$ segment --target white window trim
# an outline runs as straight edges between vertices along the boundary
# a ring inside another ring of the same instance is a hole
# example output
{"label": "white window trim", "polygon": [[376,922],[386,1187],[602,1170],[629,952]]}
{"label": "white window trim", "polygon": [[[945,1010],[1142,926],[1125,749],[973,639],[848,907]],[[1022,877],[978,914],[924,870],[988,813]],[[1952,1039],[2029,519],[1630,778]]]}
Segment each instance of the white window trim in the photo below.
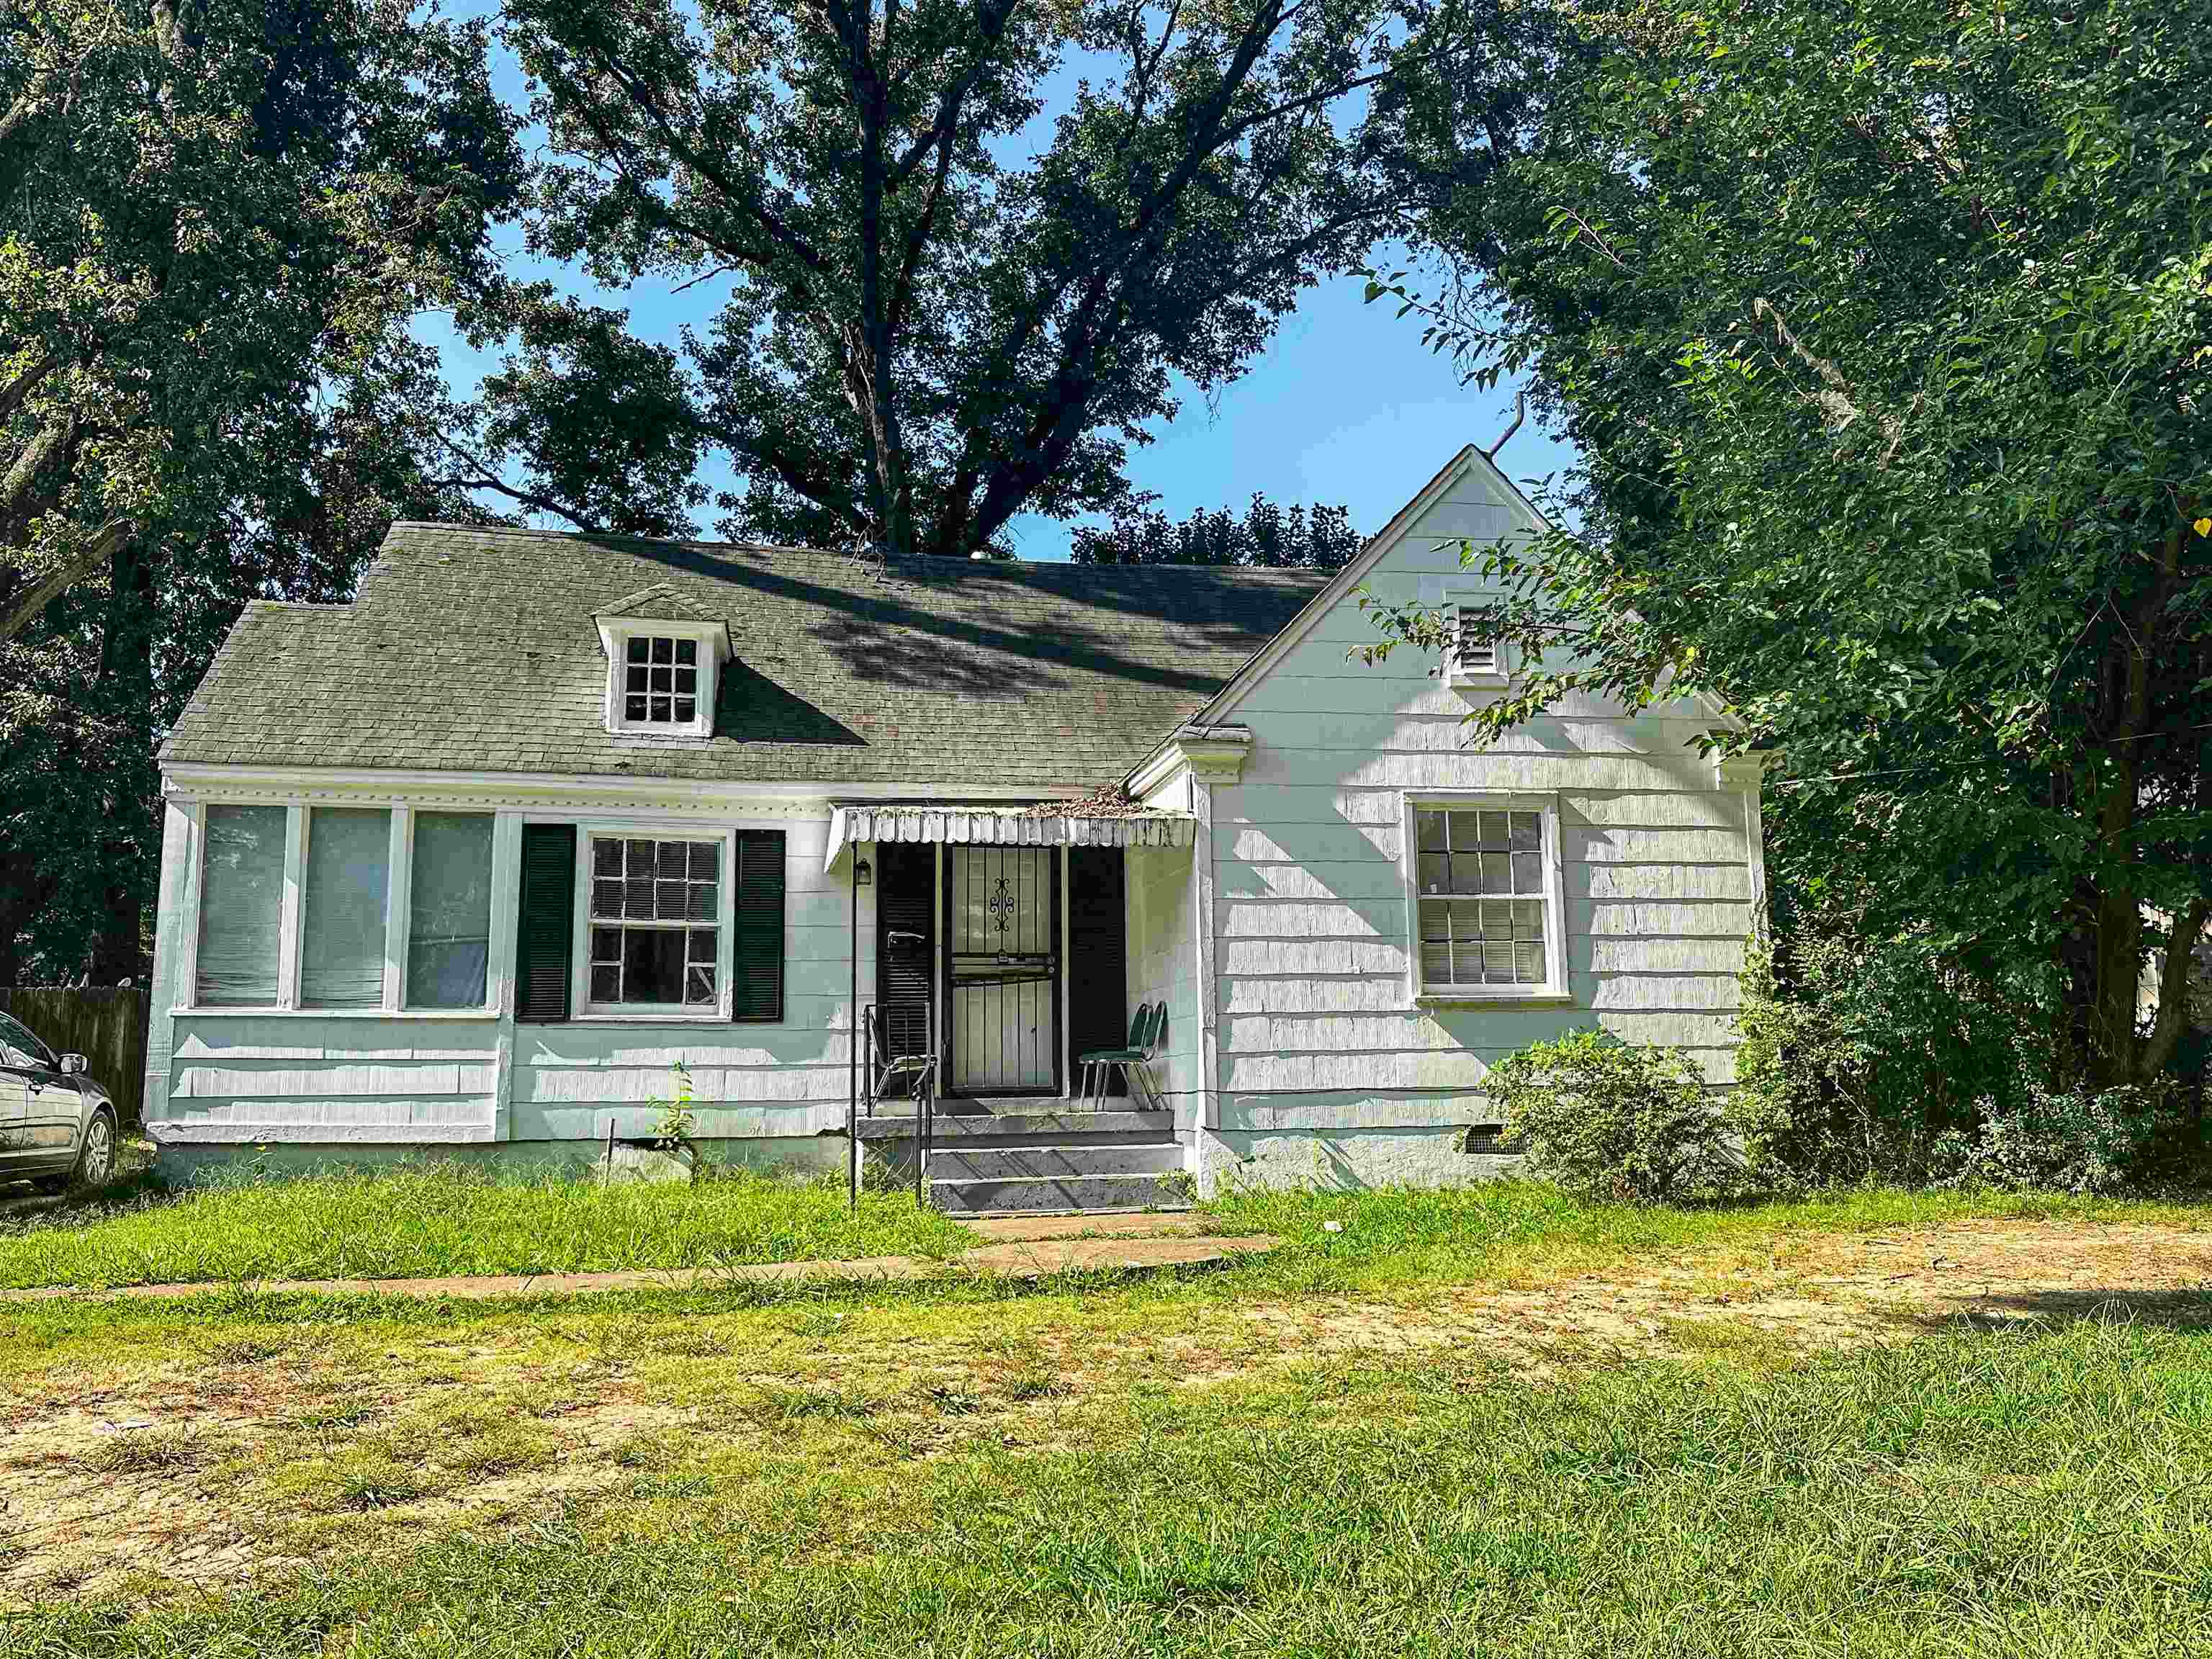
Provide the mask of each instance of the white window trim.
{"label": "white window trim", "polygon": [[1495,665],[1489,668],[1470,668],[1461,665],[1457,653],[1460,611],[1486,602],[1483,595],[1468,592],[1448,593],[1445,601],[1450,611],[1450,643],[1445,654],[1444,678],[1449,685],[1470,689],[1504,690],[1510,688],[1516,664],[1510,646],[1503,640],[1495,643]]}
{"label": "white window trim", "polygon": [[[1462,1006],[1503,1003],[1569,1005],[1572,1000],[1565,952],[1565,902],[1562,850],[1562,820],[1559,793],[1446,789],[1407,791],[1401,798],[1401,874],[1404,885],[1407,997],[1414,1006]],[[1431,989],[1424,986],[1420,969],[1417,828],[1416,814],[1421,809],[1464,810],[1470,807],[1540,813],[1546,899],[1545,939],[1547,980],[1542,985],[1490,985]]]}
{"label": "white window trim", "polygon": [[[603,724],[609,733],[620,736],[712,737],[720,666],[730,655],[729,633],[725,623],[640,617],[601,617],[595,619],[608,665],[603,702]],[[626,720],[623,715],[623,684],[628,641],[639,637],[661,637],[692,641],[699,646],[697,698],[694,720],[687,724]]]}
{"label": "white window trim", "polygon": [[[570,1013],[573,1021],[642,1024],[729,1024],[732,1018],[734,942],[735,853],[737,826],[674,825],[647,820],[586,820],[579,822],[573,924]],[[714,1009],[682,1005],[597,1004],[590,1000],[590,890],[592,838],[675,840],[719,842],[716,967],[718,996]]]}
{"label": "white window trim", "polygon": [[[169,1013],[198,1018],[243,1017],[352,1020],[404,1018],[411,1020],[479,1021],[497,1018],[501,970],[497,816],[495,819],[493,929],[484,1005],[460,1009],[410,1009],[404,1005],[404,978],[411,888],[413,805],[400,800],[368,796],[336,802],[271,801],[264,795],[216,793],[196,797],[185,805],[190,825],[186,867],[178,926],[179,963]],[[318,805],[392,812],[392,851],[387,874],[384,982],[380,1006],[370,1008],[312,1008],[300,1005],[304,917],[304,880],[310,814]],[[198,1000],[198,963],[207,808],[228,806],[283,806],[287,813],[286,859],[280,900],[277,1001],[271,1005],[204,1005]],[[435,810],[473,811],[477,809],[441,807]],[[510,932],[513,915],[511,904],[506,912]]]}

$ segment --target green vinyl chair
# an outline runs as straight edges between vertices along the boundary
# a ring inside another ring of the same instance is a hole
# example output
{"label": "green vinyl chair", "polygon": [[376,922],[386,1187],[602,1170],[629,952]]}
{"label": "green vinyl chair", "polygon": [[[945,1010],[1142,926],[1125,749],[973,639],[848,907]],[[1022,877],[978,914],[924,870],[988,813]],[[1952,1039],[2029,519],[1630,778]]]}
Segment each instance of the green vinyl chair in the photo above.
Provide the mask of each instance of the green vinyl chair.
{"label": "green vinyl chair", "polygon": [[1079,1055],[1082,1104],[1091,1109],[1103,1109],[1115,1066],[1121,1066],[1133,1088],[1141,1087],[1143,1099],[1149,1103],[1158,1092],[1149,1072],[1149,1062],[1157,1055],[1164,1036],[1168,1010],[1164,1002],[1140,1004],[1132,1018],[1127,1043],[1125,1048],[1090,1051]]}

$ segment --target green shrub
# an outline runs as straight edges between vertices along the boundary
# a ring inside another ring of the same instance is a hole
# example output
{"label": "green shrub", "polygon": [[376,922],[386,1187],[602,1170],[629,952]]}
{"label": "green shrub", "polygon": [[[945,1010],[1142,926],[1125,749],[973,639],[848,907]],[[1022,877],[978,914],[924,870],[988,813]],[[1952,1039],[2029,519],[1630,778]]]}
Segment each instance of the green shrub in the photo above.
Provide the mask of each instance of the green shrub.
{"label": "green shrub", "polygon": [[1599,1031],[1583,1030],[1516,1051],[1491,1067],[1485,1090],[1503,1111],[1502,1148],[1527,1152],[1530,1170],[1574,1193],[1646,1206],[1717,1197],[1734,1190],[1738,1165],[1728,1146],[1724,1128],[1697,1066],[1678,1048],[1628,1046]]}
{"label": "green shrub", "polygon": [[1743,975],[1736,1089],[1726,1108],[1751,1177],[1765,1188],[1796,1191],[1875,1182],[1922,1187],[1940,1175],[1963,1139],[1971,1139],[1989,1110],[2011,1108],[2030,1069],[2039,1005],[2027,987],[1999,995],[1944,964],[1926,940],[1817,937],[1795,943],[1783,972],[1770,951],[1753,948]]}
{"label": "green shrub", "polygon": [[2097,1092],[2081,1090],[2052,1092],[2031,1081],[2008,1103],[1985,1100],[1977,1135],[1948,1137],[1938,1155],[1951,1166],[1945,1186],[2110,1194],[2138,1185],[2149,1176],[2160,1158],[2184,1142],[2186,1127],[2170,1079],[2153,1086],[2124,1085]]}

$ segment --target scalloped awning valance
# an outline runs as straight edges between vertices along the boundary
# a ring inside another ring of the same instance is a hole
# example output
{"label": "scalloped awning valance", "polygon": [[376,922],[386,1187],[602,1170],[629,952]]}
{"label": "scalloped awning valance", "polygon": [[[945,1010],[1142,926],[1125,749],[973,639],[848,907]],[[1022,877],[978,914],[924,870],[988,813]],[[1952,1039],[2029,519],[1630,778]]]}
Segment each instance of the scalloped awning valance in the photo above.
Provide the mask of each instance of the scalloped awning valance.
{"label": "scalloped awning valance", "polygon": [[823,869],[833,868],[848,844],[865,842],[1094,847],[1186,846],[1194,840],[1195,820],[1185,813],[1145,810],[1103,814],[1086,813],[1079,807],[1060,813],[1048,806],[1007,808],[954,803],[834,806]]}

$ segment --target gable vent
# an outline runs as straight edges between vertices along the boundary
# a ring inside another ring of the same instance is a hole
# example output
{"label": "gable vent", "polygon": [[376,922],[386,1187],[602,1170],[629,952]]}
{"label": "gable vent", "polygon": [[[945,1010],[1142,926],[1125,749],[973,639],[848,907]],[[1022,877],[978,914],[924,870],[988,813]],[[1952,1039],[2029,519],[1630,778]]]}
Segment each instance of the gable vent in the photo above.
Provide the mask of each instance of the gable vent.
{"label": "gable vent", "polygon": [[1498,643],[1476,637],[1486,617],[1487,607],[1462,605],[1455,608],[1453,667],[1455,672],[1472,674],[1495,674],[1501,671]]}

